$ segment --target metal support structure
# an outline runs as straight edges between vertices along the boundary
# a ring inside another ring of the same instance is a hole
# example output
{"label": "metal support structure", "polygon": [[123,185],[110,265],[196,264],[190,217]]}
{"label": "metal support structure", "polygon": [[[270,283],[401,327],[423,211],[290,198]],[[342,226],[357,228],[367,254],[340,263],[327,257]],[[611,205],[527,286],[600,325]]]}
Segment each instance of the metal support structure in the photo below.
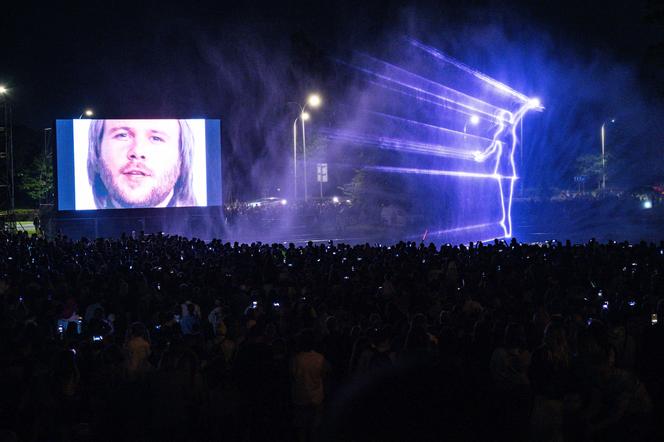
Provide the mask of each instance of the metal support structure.
{"label": "metal support structure", "polygon": [[[44,141],[43,164],[42,173],[40,179],[42,183],[46,184],[46,176],[44,175],[48,170],[53,160],[52,148],[53,134],[52,128],[48,127],[43,129]],[[40,207],[52,205],[52,201],[50,199],[51,195],[47,192],[40,201]],[[54,176],[52,173],[52,179]]]}
{"label": "metal support structure", "polygon": [[604,190],[606,189],[606,154],[605,150],[606,132],[606,127],[607,123],[616,123],[616,118],[611,118],[601,124],[601,152],[602,174],[601,189]]}
{"label": "metal support structure", "polygon": [[601,186],[602,190],[604,190],[606,186],[606,176],[605,153],[605,123],[603,123],[601,127],[601,151],[602,173],[602,179]]}
{"label": "metal support structure", "polygon": [[[308,194],[307,171],[307,165],[306,148],[305,125],[305,118],[300,117],[302,128],[302,136],[303,158],[303,167],[304,189],[304,201],[306,202],[308,199]],[[304,113],[304,110],[301,112]]]}
{"label": "metal support structure", "polygon": [[13,148],[12,105],[6,96],[2,102],[2,121],[0,129],[0,226],[3,230],[16,231],[15,209]]}
{"label": "metal support structure", "polygon": [[[519,138],[519,152],[520,156],[519,165],[519,170],[523,172],[525,170],[524,165],[524,154],[525,142],[523,134],[523,118],[519,123],[519,129],[520,133]],[[520,194],[523,198],[525,192],[524,188],[525,184],[525,178],[523,175],[519,180]]]}
{"label": "metal support structure", "polygon": [[293,127],[293,181],[294,179],[293,186],[293,200],[296,201],[297,199],[297,123],[299,116],[294,120]]}

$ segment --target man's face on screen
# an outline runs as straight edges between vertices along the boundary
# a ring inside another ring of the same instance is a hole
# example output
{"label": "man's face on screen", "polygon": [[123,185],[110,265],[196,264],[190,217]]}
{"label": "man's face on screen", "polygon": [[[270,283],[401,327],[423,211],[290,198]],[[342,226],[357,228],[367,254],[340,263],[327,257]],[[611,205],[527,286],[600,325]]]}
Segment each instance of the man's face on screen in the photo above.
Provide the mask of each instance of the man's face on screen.
{"label": "man's face on screen", "polygon": [[123,207],[154,207],[165,206],[173,194],[173,188],[179,176],[181,163],[179,148],[180,128],[177,120],[105,120],[100,155],[100,176],[114,202]]}

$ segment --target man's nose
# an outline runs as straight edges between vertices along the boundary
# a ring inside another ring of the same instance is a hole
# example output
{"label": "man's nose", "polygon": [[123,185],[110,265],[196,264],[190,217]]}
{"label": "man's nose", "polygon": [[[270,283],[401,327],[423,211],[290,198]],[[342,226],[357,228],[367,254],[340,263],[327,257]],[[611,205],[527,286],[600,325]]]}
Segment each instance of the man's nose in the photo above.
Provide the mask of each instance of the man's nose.
{"label": "man's nose", "polygon": [[144,142],[139,139],[134,139],[127,154],[128,159],[136,161],[137,160],[146,160],[146,154],[147,150]]}

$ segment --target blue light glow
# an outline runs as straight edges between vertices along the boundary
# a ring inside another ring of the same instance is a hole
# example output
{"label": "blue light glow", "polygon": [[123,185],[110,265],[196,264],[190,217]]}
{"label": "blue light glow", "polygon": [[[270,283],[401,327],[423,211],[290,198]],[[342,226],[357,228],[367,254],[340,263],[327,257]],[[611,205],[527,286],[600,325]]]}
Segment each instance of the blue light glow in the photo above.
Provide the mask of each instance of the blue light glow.
{"label": "blue light glow", "polygon": [[395,153],[376,156],[374,164],[364,164],[362,170],[397,174],[448,177],[453,180],[423,180],[432,192],[439,186],[440,216],[426,231],[433,235],[472,231],[468,234],[480,237],[510,238],[513,234],[512,209],[515,183],[518,178],[515,156],[519,141],[517,133],[527,112],[543,109],[540,99],[528,96],[418,41],[406,40],[421,55],[420,50],[432,57],[428,66],[418,62],[410,64],[404,59],[395,64],[364,54],[358,54],[352,62],[340,62],[362,75],[370,86],[378,88],[363,115],[361,121],[343,129],[330,129],[325,132],[329,139],[343,143],[391,151]]}
{"label": "blue light glow", "polygon": [[425,51],[434,57],[463,71],[481,80],[501,92],[512,96],[523,102],[526,102],[530,100],[527,96],[496,80],[476,70],[449,56],[444,54],[436,49],[422,43],[413,39],[409,39],[410,43],[414,46]]}
{"label": "blue light glow", "polygon": [[464,112],[469,116],[480,114],[489,119],[494,119],[499,112],[504,109],[462,92],[410,72],[394,65],[367,55],[360,55],[364,66],[353,65],[349,66],[378,80],[378,85],[383,86],[382,81],[393,87],[404,88],[403,93],[411,93],[413,97],[419,99],[421,95],[433,100],[433,102],[446,109],[458,112]]}

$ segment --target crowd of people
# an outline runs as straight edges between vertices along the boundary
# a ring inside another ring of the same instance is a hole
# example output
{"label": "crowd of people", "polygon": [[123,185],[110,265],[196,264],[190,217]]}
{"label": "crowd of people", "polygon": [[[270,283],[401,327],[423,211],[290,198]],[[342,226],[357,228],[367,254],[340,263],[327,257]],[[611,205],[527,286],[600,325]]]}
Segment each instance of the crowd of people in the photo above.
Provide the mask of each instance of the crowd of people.
{"label": "crowd of people", "polygon": [[[358,217],[364,216],[366,222],[373,222],[373,219],[368,219],[367,210],[351,203],[349,199],[312,199],[308,201],[295,201],[279,200],[257,203],[236,202],[225,206],[223,212],[227,228],[236,234],[241,233],[251,235],[266,229],[279,228],[291,230],[301,227],[305,228],[309,231],[316,230],[320,231],[337,232],[343,231],[350,224],[357,224]],[[377,215],[371,218],[378,219]]]}
{"label": "crowd of people", "polygon": [[568,243],[521,244],[515,240],[454,246],[401,242],[389,245],[295,244],[240,244],[161,235],[128,235],[117,239],[73,240],[59,236],[51,239],[19,233],[0,233],[0,383],[0,441],[30,441],[351,440],[355,441],[424,440],[654,440],[663,438],[664,382],[664,243]]}

